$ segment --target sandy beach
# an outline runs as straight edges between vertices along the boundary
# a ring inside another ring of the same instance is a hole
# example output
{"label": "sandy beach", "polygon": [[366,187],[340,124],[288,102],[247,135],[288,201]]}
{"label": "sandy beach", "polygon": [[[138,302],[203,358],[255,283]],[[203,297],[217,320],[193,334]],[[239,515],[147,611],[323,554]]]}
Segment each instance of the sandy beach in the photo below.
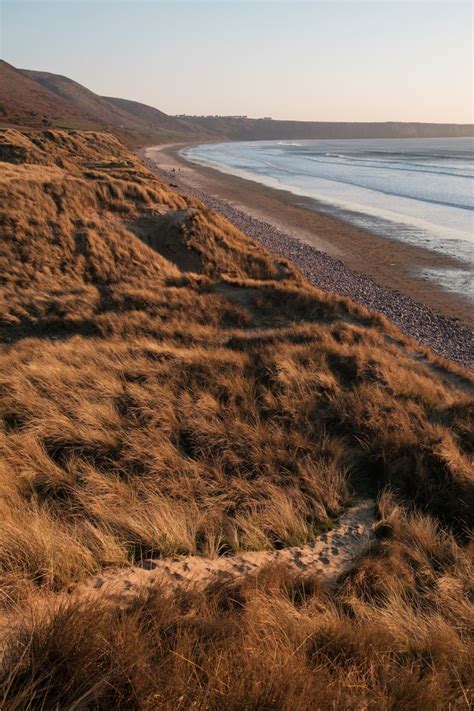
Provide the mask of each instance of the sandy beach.
{"label": "sandy beach", "polygon": [[169,183],[181,191],[198,198],[269,248],[294,262],[309,280],[317,286],[329,291],[335,291],[386,315],[407,333],[428,345],[439,354],[472,367],[474,360],[474,317],[472,304],[461,296],[442,289],[437,284],[421,275],[423,269],[438,269],[460,266],[457,261],[438,253],[374,234],[329,215],[319,212],[303,197],[188,162],[179,153],[186,144],[170,144],[145,148],[139,151],[142,158]]}

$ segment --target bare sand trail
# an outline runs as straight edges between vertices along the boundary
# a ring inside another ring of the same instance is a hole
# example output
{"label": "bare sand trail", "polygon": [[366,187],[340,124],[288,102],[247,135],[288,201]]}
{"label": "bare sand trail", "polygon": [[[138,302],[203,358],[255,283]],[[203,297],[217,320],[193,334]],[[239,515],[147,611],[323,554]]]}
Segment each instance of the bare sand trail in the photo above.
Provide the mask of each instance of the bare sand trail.
{"label": "bare sand trail", "polygon": [[248,575],[256,574],[268,565],[276,564],[285,566],[290,572],[305,573],[309,575],[320,574],[330,583],[334,583],[338,577],[348,571],[358,557],[366,552],[374,539],[375,505],[374,500],[366,499],[359,502],[342,515],[334,528],[316,538],[314,542],[300,547],[290,547],[279,550],[247,552],[237,555],[208,558],[197,556],[178,556],[171,558],[145,559],[141,567],[136,566],[124,569],[109,569],[77,586],[71,593],[72,598],[88,595],[98,596],[126,604],[139,596],[142,592],[164,584],[174,589],[183,588],[203,589],[215,581],[231,582]]}
{"label": "bare sand trail", "polygon": [[[256,576],[267,567],[273,565],[283,566],[288,572],[311,576],[320,575],[330,588],[344,574],[351,569],[359,557],[367,553],[375,539],[376,507],[373,499],[365,499],[359,501],[342,515],[331,530],[321,534],[312,542],[300,547],[290,547],[279,550],[249,551],[241,554],[209,558],[198,556],[181,556],[144,559],[142,565],[125,568],[109,568],[78,584],[69,591],[57,594],[55,601],[60,606],[93,600],[113,604],[125,609],[144,593],[164,588],[170,590],[185,589],[199,591],[215,583],[234,583],[250,575]],[[19,627],[32,625],[36,615],[49,614],[42,610],[42,604],[40,600],[30,621],[13,614],[4,614],[0,621],[0,659],[8,651],[10,635],[17,633]]]}

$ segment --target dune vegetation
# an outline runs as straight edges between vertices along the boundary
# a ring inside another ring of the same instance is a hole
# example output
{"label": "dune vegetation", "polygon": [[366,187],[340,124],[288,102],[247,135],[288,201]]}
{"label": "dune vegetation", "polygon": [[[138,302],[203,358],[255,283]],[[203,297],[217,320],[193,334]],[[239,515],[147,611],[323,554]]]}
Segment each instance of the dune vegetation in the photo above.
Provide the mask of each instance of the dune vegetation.
{"label": "dune vegetation", "polygon": [[[93,132],[4,130],[0,135],[1,246],[0,357],[0,708],[11,709],[440,709],[469,708],[472,702],[472,561],[474,380],[470,373],[437,357],[381,317],[348,300],[312,288],[291,264],[273,255],[194,199],[175,193],[111,136]],[[129,603],[69,595],[76,586],[104,569],[138,567],[150,559],[186,555],[210,558],[310,544],[360,497],[373,497],[377,507],[376,542],[334,586],[317,575],[295,574],[275,565],[240,581],[211,581],[205,590],[154,588]]]}

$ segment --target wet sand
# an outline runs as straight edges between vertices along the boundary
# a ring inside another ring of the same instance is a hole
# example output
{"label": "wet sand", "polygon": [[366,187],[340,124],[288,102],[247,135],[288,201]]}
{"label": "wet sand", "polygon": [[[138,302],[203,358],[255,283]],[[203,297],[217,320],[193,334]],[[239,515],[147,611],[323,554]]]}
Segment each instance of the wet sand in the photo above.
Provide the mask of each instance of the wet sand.
{"label": "wet sand", "polygon": [[176,189],[198,198],[273,251],[292,260],[310,281],[321,288],[342,294],[386,315],[405,331],[447,358],[472,366],[474,362],[474,311],[470,302],[459,295],[446,291],[421,276],[419,270],[458,267],[461,263],[443,255],[377,235],[316,210],[314,201],[209,168],[189,163],[178,152],[187,144],[172,144],[142,149],[139,153],[152,168]]}

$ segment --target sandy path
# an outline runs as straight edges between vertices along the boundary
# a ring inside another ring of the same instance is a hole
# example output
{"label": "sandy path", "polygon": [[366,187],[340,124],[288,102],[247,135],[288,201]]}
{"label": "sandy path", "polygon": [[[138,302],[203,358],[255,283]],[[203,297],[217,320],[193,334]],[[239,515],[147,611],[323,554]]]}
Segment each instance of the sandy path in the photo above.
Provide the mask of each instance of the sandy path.
{"label": "sandy path", "polygon": [[[125,608],[143,593],[163,585],[169,589],[188,588],[200,591],[214,582],[228,582],[237,581],[247,575],[257,575],[266,565],[277,564],[286,566],[289,572],[311,575],[320,574],[330,584],[334,584],[338,577],[351,569],[358,557],[366,553],[374,540],[375,502],[369,498],[359,502],[342,515],[334,528],[316,538],[314,542],[301,547],[293,547],[275,551],[246,552],[240,555],[211,558],[192,556],[144,560],[143,567],[111,568],[77,585],[69,592],[62,592],[56,595],[55,602],[59,605],[91,599],[106,601]],[[21,629],[28,629],[30,619],[11,611],[0,616],[0,661],[9,648],[9,640]],[[54,609],[50,597],[36,602],[35,613],[50,615]]]}
{"label": "sandy path", "polygon": [[264,567],[273,563],[285,565],[289,571],[310,574],[319,573],[331,582],[350,569],[357,557],[366,552],[374,537],[375,505],[373,500],[363,500],[346,512],[333,529],[321,535],[313,542],[301,547],[293,547],[275,551],[247,552],[239,555],[214,558],[206,558],[198,556],[184,556],[172,558],[144,560],[143,567],[132,567],[125,569],[110,569],[77,586],[72,592],[72,597],[87,594],[104,596],[109,599],[125,603],[132,601],[143,591],[164,584],[173,588],[184,587],[202,589],[214,581],[232,581],[250,574],[256,574]]}

